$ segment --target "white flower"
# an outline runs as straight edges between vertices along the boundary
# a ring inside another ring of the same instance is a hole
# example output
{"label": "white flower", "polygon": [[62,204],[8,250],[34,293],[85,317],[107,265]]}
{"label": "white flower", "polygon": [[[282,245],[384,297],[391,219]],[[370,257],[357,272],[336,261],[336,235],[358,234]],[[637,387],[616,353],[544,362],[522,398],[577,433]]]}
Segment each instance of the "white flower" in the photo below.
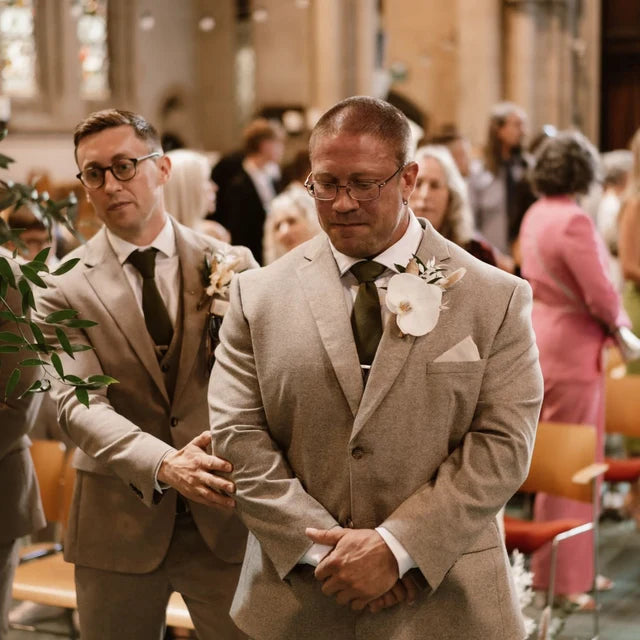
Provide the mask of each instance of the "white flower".
{"label": "white flower", "polygon": [[209,285],[206,289],[206,296],[225,296],[227,292],[232,279],[235,274],[237,269],[241,262],[240,258],[230,253],[228,254],[217,254],[213,256],[211,260],[209,280]]}
{"label": "white flower", "polygon": [[397,325],[402,333],[417,336],[422,336],[427,334],[436,326],[439,316],[443,290],[439,286],[427,283],[419,276],[408,273],[402,273],[393,276],[390,280],[387,288],[386,301],[387,306],[392,313],[396,314]]}

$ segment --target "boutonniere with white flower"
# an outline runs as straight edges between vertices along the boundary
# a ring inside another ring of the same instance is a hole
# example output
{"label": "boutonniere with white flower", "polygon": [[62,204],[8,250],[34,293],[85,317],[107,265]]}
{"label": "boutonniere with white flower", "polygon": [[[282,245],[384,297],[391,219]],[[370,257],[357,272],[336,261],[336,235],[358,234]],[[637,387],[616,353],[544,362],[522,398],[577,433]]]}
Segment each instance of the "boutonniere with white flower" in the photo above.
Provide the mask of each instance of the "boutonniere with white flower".
{"label": "boutonniere with white flower", "polygon": [[224,315],[224,311],[219,313],[216,307],[226,310],[226,305],[215,305],[216,301],[227,302],[230,284],[243,259],[231,252],[216,252],[205,254],[201,273],[203,285],[205,288],[203,296],[198,305],[198,308],[202,308],[208,299],[212,301],[211,312],[217,315]]}
{"label": "boutonniere with white flower", "polygon": [[439,319],[440,311],[447,308],[443,301],[443,295],[446,290],[463,278],[466,272],[465,268],[460,268],[447,275],[445,265],[437,264],[434,257],[425,264],[418,256],[414,255],[406,267],[395,265],[400,273],[393,276],[388,283],[386,297],[386,304],[388,308],[395,316],[396,322],[402,336],[406,335],[421,336],[428,334],[436,325]]}
{"label": "boutonniere with white flower", "polygon": [[219,343],[219,333],[224,315],[229,305],[228,301],[230,284],[234,275],[238,272],[238,268],[242,263],[242,258],[230,252],[218,252],[205,254],[202,270],[202,281],[205,288],[203,295],[198,305],[199,310],[210,300],[210,306],[206,326],[207,348],[207,364],[210,372],[215,361],[215,350]]}

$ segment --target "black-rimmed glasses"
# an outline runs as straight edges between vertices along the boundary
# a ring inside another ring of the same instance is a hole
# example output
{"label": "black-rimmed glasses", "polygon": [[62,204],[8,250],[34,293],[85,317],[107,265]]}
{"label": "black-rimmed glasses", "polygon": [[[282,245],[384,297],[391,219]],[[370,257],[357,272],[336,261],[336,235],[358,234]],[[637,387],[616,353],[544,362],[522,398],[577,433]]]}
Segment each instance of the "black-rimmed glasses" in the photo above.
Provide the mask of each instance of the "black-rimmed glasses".
{"label": "black-rimmed glasses", "polygon": [[348,182],[344,185],[340,185],[336,183],[311,181],[312,173],[310,173],[305,182],[305,186],[310,195],[318,200],[325,201],[334,200],[337,196],[340,189],[345,189],[348,195],[353,199],[359,201],[369,201],[377,199],[380,195],[381,189],[393,179],[407,165],[402,165],[390,176],[381,182],[371,181],[352,181]]}
{"label": "black-rimmed glasses", "polygon": [[102,167],[97,165],[90,165],[75,176],[83,183],[83,185],[90,189],[98,189],[104,185],[106,172],[110,171],[117,180],[123,182],[128,181],[134,178],[137,172],[137,164],[147,159],[161,156],[161,152],[154,152],[147,155],[136,158],[121,158],[117,160],[111,165],[106,167]]}

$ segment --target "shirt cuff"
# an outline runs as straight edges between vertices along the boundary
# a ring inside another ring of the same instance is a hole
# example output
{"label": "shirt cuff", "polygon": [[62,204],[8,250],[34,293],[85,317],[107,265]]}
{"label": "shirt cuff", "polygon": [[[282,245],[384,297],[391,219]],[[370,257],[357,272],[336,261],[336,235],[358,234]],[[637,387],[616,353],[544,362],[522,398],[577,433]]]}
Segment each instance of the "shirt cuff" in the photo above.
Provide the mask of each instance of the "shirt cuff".
{"label": "shirt cuff", "polygon": [[378,527],[374,529],[383,539],[393,554],[398,564],[399,578],[402,578],[406,572],[413,568],[417,567],[417,565],[401,543],[397,539],[393,534],[383,527]]}
{"label": "shirt cuff", "polygon": [[162,493],[166,490],[170,488],[169,484],[163,482],[159,482],[158,478],[157,478],[160,467],[164,459],[171,451],[167,451],[162,457],[158,463],[154,473],[154,488],[156,492]]}
{"label": "shirt cuff", "polygon": [[300,559],[297,564],[308,564],[312,566],[317,566],[322,560],[328,554],[333,550],[332,546],[316,543],[314,543],[305,553]]}

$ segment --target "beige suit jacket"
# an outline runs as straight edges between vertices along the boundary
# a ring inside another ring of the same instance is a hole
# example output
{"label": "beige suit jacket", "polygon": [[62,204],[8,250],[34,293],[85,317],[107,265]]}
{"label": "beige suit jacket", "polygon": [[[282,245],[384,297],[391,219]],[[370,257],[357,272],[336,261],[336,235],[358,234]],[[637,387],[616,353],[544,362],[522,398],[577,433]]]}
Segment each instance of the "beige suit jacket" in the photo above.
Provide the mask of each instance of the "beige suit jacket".
{"label": "beige suit jacket", "polygon": [[[40,291],[37,302],[39,319],[58,309],[71,308],[80,311],[80,317],[98,321],[99,326],[72,332],[70,342],[90,344],[94,350],[77,353],[74,360],[63,358],[65,371],[82,377],[103,373],[118,379],[120,383],[90,393],[89,410],[77,401],[72,387],[54,385],[61,428],[79,448],[74,461],[78,472],[65,546],[66,559],[82,566],[141,574],[155,569],[165,556],[172,535],[176,506],[176,491],[155,492],[154,477],[160,462],[167,452],[184,446],[208,425],[206,390],[208,378],[205,329],[209,305],[199,305],[204,291],[201,274],[206,250],[225,248],[224,244],[196,233],[173,221],[181,275],[181,306],[183,333],[175,391],[170,401],[156,354],[134,294],[103,230],[73,254],[82,260],[64,276],[51,278],[48,289]],[[241,561],[246,533],[233,511],[191,503],[194,520],[207,544],[222,560]],[[237,247],[245,262],[241,268],[256,266],[248,249]]]}
{"label": "beige suit jacket", "polygon": [[[425,261],[434,256],[451,270],[466,266],[467,276],[445,295],[446,308],[434,330],[424,337],[401,336],[387,325],[364,390],[342,284],[326,235],[320,235],[263,270],[242,274],[235,282],[210,385],[209,400],[215,451],[233,463],[239,513],[251,532],[232,612],[238,626],[257,640],[443,639],[514,640],[525,637],[504,548],[494,516],[527,475],[542,394],[542,382],[530,319],[531,295],[528,283],[481,263],[443,238],[423,220],[424,236],[418,254]],[[305,527],[329,528],[338,525],[359,528],[386,527],[405,547],[429,583],[415,606],[400,605],[377,614],[350,612],[322,594],[310,570],[296,564],[311,544],[304,534]],[[468,362],[434,362],[435,358],[471,334],[482,359]]]}
{"label": "beige suit jacket", "polygon": [[[39,491],[29,451],[30,441],[27,435],[33,424],[33,419],[42,398],[38,395],[31,395],[21,400],[16,399],[31,383],[37,374],[37,370],[33,368],[24,368],[18,386],[10,399],[7,407],[0,408],[0,544],[7,543],[14,539],[44,527],[46,523],[40,502]],[[21,351],[17,353],[0,353],[0,392],[3,397],[7,381],[11,373],[21,360],[32,356],[33,352]],[[11,309],[18,313],[20,309],[20,296],[14,289],[8,288],[6,299]],[[16,332],[16,325],[5,317],[0,317],[0,331]],[[4,248],[0,247],[0,256],[7,257],[11,256]]]}

